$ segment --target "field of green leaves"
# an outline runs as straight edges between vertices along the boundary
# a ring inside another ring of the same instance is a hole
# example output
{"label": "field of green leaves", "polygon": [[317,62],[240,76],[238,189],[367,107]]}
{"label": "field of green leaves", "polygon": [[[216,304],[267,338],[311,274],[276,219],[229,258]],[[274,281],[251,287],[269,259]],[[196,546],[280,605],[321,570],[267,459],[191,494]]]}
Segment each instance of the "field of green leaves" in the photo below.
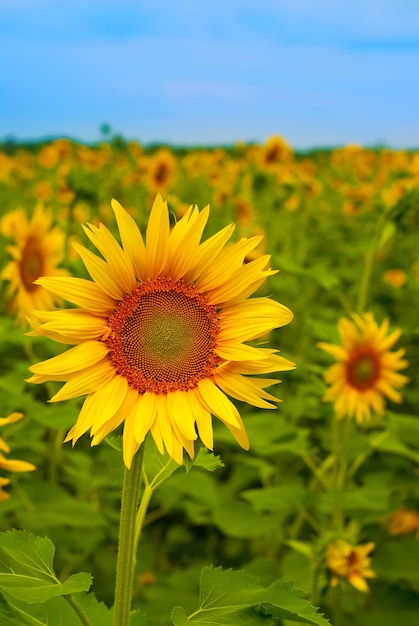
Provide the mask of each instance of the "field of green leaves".
{"label": "field of green leaves", "polygon": [[213,418],[214,451],[201,450],[181,466],[158,451],[151,436],[146,438],[142,492],[144,517],[134,578],[131,626],[202,625],[236,626],[308,624],[342,626],[417,626],[419,611],[419,152],[363,148],[358,146],[296,154],[281,137],[271,137],[264,145],[179,149],[162,146],[146,147],[117,138],[90,147],[64,139],[36,145],[0,145],[0,553],[0,623],[7,625],[111,626],[123,474],[120,427],[94,448],[87,433],[73,446],[63,441],[79,415],[81,399],[48,403],[61,383],[29,384],[30,365],[62,353],[66,346],[29,332],[30,309],[54,306],[31,282],[57,268],[75,277],[89,277],[72,243],[90,246],[80,224],[104,224],[118,237],[110,199],[115,198],[133,217],[144,233],[156,193],[167,200],[173,225],[193,205],[211,208],[205,239],[234,222],[233,240],[263,234],[263,242],[245,261],[271,254],[271,267],[281,271],[269,277],[256,295],[267,296],[292,309],[294,320],[254,343],[277,349],[297,367],[280,373],[281,383],[271,391],[283,401],[272,411],[236,401],[250,441],[249,452],[241,449],[225,426]]}

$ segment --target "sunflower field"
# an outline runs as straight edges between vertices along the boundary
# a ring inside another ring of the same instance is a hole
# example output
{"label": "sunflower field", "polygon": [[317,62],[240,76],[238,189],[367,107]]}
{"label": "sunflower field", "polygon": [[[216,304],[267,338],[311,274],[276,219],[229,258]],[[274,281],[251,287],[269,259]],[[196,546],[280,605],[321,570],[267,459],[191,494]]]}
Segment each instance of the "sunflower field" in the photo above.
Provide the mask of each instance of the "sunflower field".
{"label": "sunflower field", "polygon": [[25,145],[6,143],[0,146],[0,624],[7,626],[156,626],[197,624],[217,626],[309,624],[315,626],[417,626],[419,617],[419,254],[419,152],[355,146],[296,153],[281,136],[272,136],[263,144],[186,148],[144,146],[117,136],[89,146],[65,139]]}

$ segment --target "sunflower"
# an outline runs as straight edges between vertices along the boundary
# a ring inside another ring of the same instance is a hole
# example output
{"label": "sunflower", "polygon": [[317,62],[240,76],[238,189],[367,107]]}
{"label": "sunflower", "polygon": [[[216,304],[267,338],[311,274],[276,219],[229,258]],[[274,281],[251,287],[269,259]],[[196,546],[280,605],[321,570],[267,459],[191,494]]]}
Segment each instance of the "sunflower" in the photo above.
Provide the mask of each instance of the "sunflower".
{"label": "sunflower", "polygon": [[184,449],[193,458],[194,443],[198,436],[207,448],[213,449],[212,415],[221,420],[243,448],[248,449],[249,443],[240,414],[227,395],[261,408],[275,408],[275,398],[264,389],[280,381],[262,377],[266,373],[293,369],[293,364],[272,349],[245,344],[291,321],[293,315],[288,308],[266,297],[249,298],[273,271],[268,268],[269,255],[244,264],[245,256],[260,243],[261,237],[244,238],[233,244],[226,245],[235,227],[231,224],[202,243],[201,237],[209,215],[209,208],[190,207],[171,230],[167,205],[158,194],[150,213],[145,242],[132,217],[113,199],[112,205],[119,229],[122,247],[103,224],[85,226],[86,235],[100,252],[103,260],[81,245],[74,244],[93,281],[72,277],[47,277],[36,280],[38,284],[81,308],[32,313],[33,334],[43,334],[56,341],[75,345],[67,352],[31,367],[33,375],[28,382],[67,381],[51,399],[52,403],[86,394],[77,422],[65,438],[74,443],[90,428],[93,446],[123,423],[123,455],[126,466],[130,467],[133,456],[150,431],[161,454],[166,451],[177,463],[182,464]]}
{"label": "sunflower", "polygon": [[67,271],[57,267],[62,260],[65,241],[64,233],[57,228],[51,228],[51,214],[43,209],[42,204],[38,204],[29,222],[23,209],[18,209],[6,215],[2,221],[1,230],[4,235],[14,237],[15,245],[8,245],[7,250],[12,258],[2,271],[1,278],[9,282],[8,296],[11,310],[15,312],[19,323],[26,324],[26,315],[34,309],[48,310],[54,306],[56,299],[52,294],[33,281],[46,274],[51,275],[65,275]]}
{"label": "sunflower", "polygon": [[387,520],[387,526],[390,534],[395,535],[408,534],[414,532],[419,539],[419,511],[404,508],[400,508],[391,515]]}
{"label": "sunflower", "polygon": [[148,179],[147,181],[149,189],[155,193],[158,191],[162,192],[166,189],[170,187],[174,176],[177,165],[176,159],[171,151],[165,148],[164,148],[157,151],[150,159],[148,165]]}
{"label": "sunflower", "polygon": [[318,344],[321,349],[333,355],[338,361],[325,374],[325,380],[330,386],[323,400],[335,402],[336,415],[340,418],[346,415],[356,418],[358,424],[371,417],[372,412],[383,415],[386,397],[395,402],[402,402],[401,394],[395,389],[401,387],[408,381],[407,377],[397,372],[407,366],[407,361],[402,358],[405,353],[404,349],[390,351],[402,332],[398,329],[388,335],[389,323],[387,319],[379,327],[371,313],[367,313],[362,316],[353,313],[353,321],[344,317],[339,321],[338,328],[342,346],[322,342]]}
{"label": "sunflower", "polygon": [[347,579],[349,583],[359,591],[365,592],[369,591],[366,579],[375,577],[375,573],[370,568],[371,559],[368,555],[374,549],[375,544],[371,542],[357,546],[353,546],[345,541],[340,539],[328,545],[326,552],[326,563],[332,574],[331,584],[333,587],[337,585],[340,579]]}

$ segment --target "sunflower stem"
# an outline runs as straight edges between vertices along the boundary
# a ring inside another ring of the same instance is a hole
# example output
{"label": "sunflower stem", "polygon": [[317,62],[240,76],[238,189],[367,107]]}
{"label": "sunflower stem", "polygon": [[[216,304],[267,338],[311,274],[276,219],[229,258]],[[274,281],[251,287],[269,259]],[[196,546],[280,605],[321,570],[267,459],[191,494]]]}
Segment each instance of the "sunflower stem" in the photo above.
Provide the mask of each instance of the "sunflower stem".
{"label": "sunflower stem", "polygon": [[332,614],[333,626],[342,626],[343,621],[342,600],[342,591],[339,585],[331,589],[331,596]]}
{"label": "sunflower stem", "polygon": [[143,445],[134,456],[131,468],[125,470],[122,495],[117,563],[115,593],[114,616],[114,626],[129,626],[134,575],[136,561],[135,526],[139,495],[143,457]]}
{"label": "sunflower stem", "polygon": [[[347,465],[345,460],[343,457],[343,443],[345,438],[348,434],[348,420],[340,419],[335,416],[334,415],[332,427],[332,450],[334,459],[333,476],[333,488],[338,491],[342,489],[346,480],[346,471]],[[344,512],[341,506],[336,501],[333,508],[333,525],[336,530],[342,530],[344,523]]]}
{"label": "sunflower stem", "polygon": [[65,429],[50,429],[48,436],[49,459],[48,464],[48,480],[52,483],[57,483],[57,470],[59,462],[61,456],[62,444],[65,434]]}
{"label": "sunflower stem", "polygon": [[376,227],[372,239],[371,244],[366,254],[365,261],[364,271],[362,275],[358,298],[357,311],[360,314],[364,313],[367,301],[367,298],[371,280],[373,266],[378,252],[378,247],[388,216],[387,212],[383,212],[380,216],[376,224]]}

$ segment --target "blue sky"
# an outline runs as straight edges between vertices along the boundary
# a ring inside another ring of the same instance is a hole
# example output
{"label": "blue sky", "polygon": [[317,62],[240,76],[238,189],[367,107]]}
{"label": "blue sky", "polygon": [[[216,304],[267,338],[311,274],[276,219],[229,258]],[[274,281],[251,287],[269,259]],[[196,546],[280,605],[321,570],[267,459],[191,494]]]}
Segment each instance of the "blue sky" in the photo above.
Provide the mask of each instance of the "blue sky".
{"label": "blue sky", "polygon": [[213,144],[240,141],[263,141],[272,134],[281,134],[296,148],[352,143],[375,144],[379,142],[394,147],[419,147],[419,0],[211,0],[149,0],[0,0],[0,138],[32,139],[65,135],[89,142],[99,139],[99,125],[107,122],[115,133],[147,143],[157,141],[178,144]]}

